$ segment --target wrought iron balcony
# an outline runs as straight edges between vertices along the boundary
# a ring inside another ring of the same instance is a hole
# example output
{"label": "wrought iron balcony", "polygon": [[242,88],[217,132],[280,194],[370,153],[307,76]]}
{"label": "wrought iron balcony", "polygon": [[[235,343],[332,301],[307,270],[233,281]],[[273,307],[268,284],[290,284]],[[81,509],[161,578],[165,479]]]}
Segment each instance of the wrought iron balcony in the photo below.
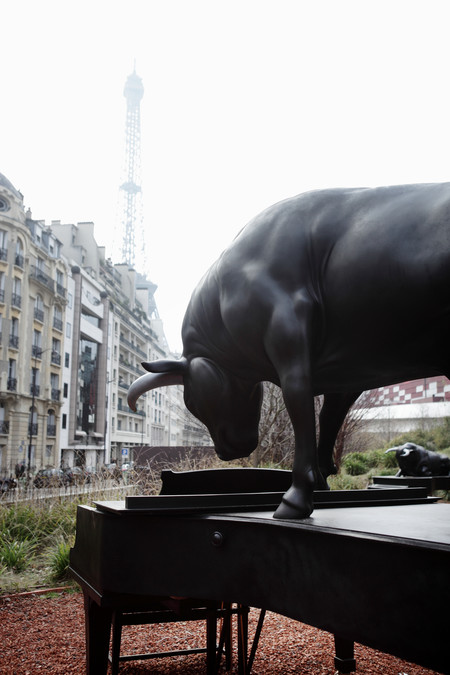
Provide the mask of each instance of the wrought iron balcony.
{"label": "wrought iron balcony", "polygon": [[16,293],[12,293],[11,298],[12,306],[13,306],[17,308],[21,308],[21,297],[20,295]]}
{"label": "wrought iron balcony", "polygon": [[24,258],[22,254],[16,254],[14,264],[19,267],[23,269],[24,265]]}
{"label": "wrought iron balcony", "polygon": [[34,318],[40,322],[43,323],[44,321],[44,312],[42,309],[35,307],[34,310]]}
{"label": "wrought iron balcony", "polygon": [[16,391],[17,389],[17,378],[9,377],[7,381],[7,390],[10,391]]}
{"label": "wrought iron balcony", "polygon": [[35,384],[31,384],[30,387],[30,394],[33,396],[39,396],[40,394],[40,386]]}
{"label": "wrought iron balcony", "polygon": [[60,284],[58,283],[56,284],[57,294],[59,295],[64,298],[65,298],[66,293],[66,289]]}
{"label": "wrought iron balcony", "polygon": [[56,436],[56,425],[47,424],[47,436]]}
{"label": "wrought iron balcony", "polygon": [[53,388],[51,390],[51,399],[54,401],[59,401],[60,399],[60,391],[62,390]]}
{"label": "wrought iron balcony", "polygon": [[53,328],[57,329],[58,331],[62,332],[63,328],[63,324],[62,320],[56,317],[54,317],[53,320]]}
{"label": "wrought iron balcony", "polygon": [[6,261],[7,260],[7,256],[8,250],[7,248],[0,248],[0,260]]}
{"label": "wrought iron balcony", "polygon": [[32,265],[30,269],[30,276],[48,288],[54,293],[55,284],[54,280],[41,270],[34,265]]}
{"label": "wrought iron balcony", "polygon": [[28,426],[28,435],[36,436],[38,433],[38,424],[36,423],[29,423]]}
{"label": "wrought iron balcony", "polygon": [[52,350],[51,355],[51,363],[56,365],[60,365],[61,363],[61,357],[60,353],[56,352],[57,351]]}
{"label": "wrought iron balcony", "polygon": [[1,421],[0,424],[0,434],[5,435],[9,434],[9,421]]}
{"label": "wrought iron balcony", "polygon": [[36,345],[32,345],[32,356],[37,358],[41,358],[42,356],[42,349],[40,346]]}
{"label": "wrought iron balcony", "polygon": [[9,338],[9,346],[13,348],[18,349],[19,341],[19,336],[17,335],[10,335]]}

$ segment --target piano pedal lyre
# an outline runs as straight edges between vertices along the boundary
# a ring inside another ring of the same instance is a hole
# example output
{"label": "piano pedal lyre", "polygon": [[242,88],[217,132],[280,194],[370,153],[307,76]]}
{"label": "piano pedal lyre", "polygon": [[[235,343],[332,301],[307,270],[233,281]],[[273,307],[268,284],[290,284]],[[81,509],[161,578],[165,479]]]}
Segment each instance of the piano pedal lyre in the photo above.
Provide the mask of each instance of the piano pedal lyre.
{"label": "piano pedal lyre", "polygon": [[[234,609],[230,603],[204,602],[187,598],[157,598],[150,609],[114,609],[112,616],[112,643],[109,658],[112,668],[112,675],[118,675],[120,662],[206,653],[206,675],[217,675],[220,666],[224,654],[226,671],[232,670],[232,615],[237,614],[238,632],[238,675],[249,675],[251,667],[247,661],[248,629],[248,607],[239,604]],[[171,650],[141,654],[120,654],[122,631],[123,626],[191,621],[206,620],[206,647]],[[217,623],[220,618],[222,623],[217,644]]]}

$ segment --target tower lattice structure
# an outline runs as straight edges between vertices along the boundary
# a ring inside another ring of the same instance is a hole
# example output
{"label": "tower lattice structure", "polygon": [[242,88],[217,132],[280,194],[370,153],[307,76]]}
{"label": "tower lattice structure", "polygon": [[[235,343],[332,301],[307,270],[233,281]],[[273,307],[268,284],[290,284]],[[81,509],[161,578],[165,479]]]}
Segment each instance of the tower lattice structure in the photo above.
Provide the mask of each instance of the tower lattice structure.
{"label": "tower lattice structure", "polygon": [[119,211],[121,234],[121,261],[133,267],[136,265],[136,240],[140,246],[140,254],[144,252],[143,237],[142,208],[141,168],[141,140],[140,105],[144,92],[142,81],[134,69],[133,73],[128,76],[123,92],[126,99],[127,108],[126,113],[125,158],[123,174],[123,181],[120,187],[120,213]]}

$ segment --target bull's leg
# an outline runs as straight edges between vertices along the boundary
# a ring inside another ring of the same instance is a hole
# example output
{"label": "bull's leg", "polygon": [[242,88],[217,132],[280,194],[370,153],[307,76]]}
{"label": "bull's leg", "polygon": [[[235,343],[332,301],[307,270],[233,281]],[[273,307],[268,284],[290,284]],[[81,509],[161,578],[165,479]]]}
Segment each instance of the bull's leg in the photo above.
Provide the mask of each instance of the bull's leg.
{"label": "bull's leg", "polygon": [[328,489],[327,477],[336,473],[337,471],[333,461],[333,450],[337,435],[342,424],[350,408],[361,392],[354,393],[334,393],[325,395],[323,404],[319,418],[319,423],[320,431],[318,449],[318,458],[320,474],[317,489]]}
{"label": "bull's leg", "polygon": [[266,350],[277,373],[288,413],[292,424],[295,438],[295,449],[292,478],[292,485],[283,497],[282,502],[273,517],[291,519],[308,517],[313,509],[313,490],[319,475],[317,456],[314,402],[311,375],[311,356],[310,352],[313,305],[304,295],[295,305],[290,299],[286,300],[285,294],[281,294],[274,304],[275,309],[265,339]]}
{"label": "bull's leg", "polygon": [[297,389],[295,395],[288,389],[286,394],[286,386],[283,390],[286,404],[293,425],[295,437],[295,451],[292,476],[292,485],[285,494],[280,505],[274,514],[274,518],[286,518],[290,519],[307,517],[313,512],[313,491],[319,476],[316,447],[314,408],[314,398],[305,382],[297,379],[293,387]]}

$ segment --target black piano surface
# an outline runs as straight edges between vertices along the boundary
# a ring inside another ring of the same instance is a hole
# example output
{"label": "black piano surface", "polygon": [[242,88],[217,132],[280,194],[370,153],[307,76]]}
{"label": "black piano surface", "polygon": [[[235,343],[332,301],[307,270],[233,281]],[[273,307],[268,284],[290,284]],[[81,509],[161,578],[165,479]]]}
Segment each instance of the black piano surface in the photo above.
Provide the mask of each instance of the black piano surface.
{"label": "black piano surface", "polygon": [[[227,511],[226,500],[208,506],[209,495],[185,496],[187,508],[184,512],[178,496],[148,497],[142,502],[99,502],[96,507],[78,506],[76,540],[70,559],[71,572],[97,609],[96,617],[107,616],[108,608],[153,596],[173,595],[213,599],[264,608],[331,632],[345,640],[358,642],[442,673],[450,673],[447,614],[450,606],[450,506],[426,497],[407,500],[406,495],[395,505],[387,490],[370,490],[372,497],[353,507],[346,500],[344,508],[331,508],[322,503],[308,519],[293,521],[275,519],[273,502],[281,496],[267,493],[267,499],[259,497],[253,508],[248,498],[231,496],[231,505]],[[373,493],[378,494],[382,506],[372,505]]]}

